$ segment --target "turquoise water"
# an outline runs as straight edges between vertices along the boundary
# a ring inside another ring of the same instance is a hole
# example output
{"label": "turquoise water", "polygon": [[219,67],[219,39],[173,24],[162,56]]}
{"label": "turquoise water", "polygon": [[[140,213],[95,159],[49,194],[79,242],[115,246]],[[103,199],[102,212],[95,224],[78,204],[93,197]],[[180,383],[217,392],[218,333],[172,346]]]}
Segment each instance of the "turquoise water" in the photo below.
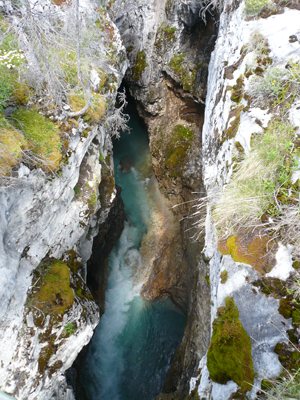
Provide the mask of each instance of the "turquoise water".
{"label": "turquoise water", "polygon": [[[186,320],[184,314],[175,307],[170,300],[149,302],[141,298],[135,285],[134,275],[141,265],[141,256],[139,252],[142,236],[147,230],[147,225],[151,217],[149,209],[149,191],[151,174],[149,146],[147,135],[142,123],[136,114],[132,114],[130,122],[131,134],[123,134],[114,146],[115,177],[116,183],[122,187],[122,194],[127,218],[124,230],[118,242],[110,255],[109,265],[110,269],[106,292],[106,308],[93,338],[84,364],[82,380],[85,384],[89,400],[153,400],[161,390],[174,353],[182,338]],[[119,161],[126,156],[134,157],[134,165],[128,173],[124,173],[119,166]]]}

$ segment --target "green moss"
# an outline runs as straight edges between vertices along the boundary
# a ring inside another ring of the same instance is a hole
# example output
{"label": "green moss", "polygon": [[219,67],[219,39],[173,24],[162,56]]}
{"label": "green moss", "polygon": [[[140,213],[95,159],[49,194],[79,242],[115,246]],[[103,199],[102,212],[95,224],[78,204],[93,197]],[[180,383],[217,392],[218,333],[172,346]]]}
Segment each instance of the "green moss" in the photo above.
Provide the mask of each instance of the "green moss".
{"label": "green moss", "polygon": [[0,64],[0,111],[4,107],[8,105],[9,103],[18,105],[19,104],[24,104],[27,102],[31,92],[29,86],[25,82],[20,79],[19,73],[17,69],[9,69],[5,66]]}
{"label": "green moss", "polygon": [[207,356],[207,364],[211,379],[217,383],[224,384],[231,380],[235,382],[241,387],[241,391],[245,392],[252,389],[254,377],[253,365],[251,353],[251,341],[239,319],[239,312],[233,298],[227,297],[225,301],[226,306],[218,308],[218,315],[213,324],[213,332],[211,341]]}
{"label": "green moss", "polygon": [[33,143],[32,151],[38,155],[42,156],[43,160],[40,165],[45,171],[50,172],[58,169],[62,156],[61,150],[62,146],[60,138],[60,130],[55,126],[53,122],[47,119],[36,110],[20,109],[13,112],[13,117],[12,121],[17,128],[22,131],[27,138]]}
{"label": "green moss", "polygon": [[21,134],[15,129],[7,122],[7,126],[0,127],[0,145],[1,149],[0,156],[0,177],[4,176],[10,172],[12,167],[16,165],[22,158],[23,154],[23,150],[28,148],[29,144],[22,134]]}
{"label": "green moss", "polygon": [[300,352],[296,350],[288,344],[286,343],[277,343],[274,350],[275,353],[278,354],[278,358],[281,363],[285,369],[289,371],[294,372],[298,370],[300,366]]}
{"label": "green moss", "polygon": [[233,108],[230,112],[228,117],[228,121],[231,121],[229,127],[225,130],[224,130],[221,141],[222,145],[226,140],[234,138],[237,134],[240,122],[240,115],[243,110],[244,110],[244,106],[240,104],[240,106]]}
{"label": "green moss", "polygon": [[259,288],[261,292],[268,296],[271,295],[275,298],[279,298],[283,297],[287,295],[286,286],[285,282],[277,278],[267,277],[262,277],[262,278],[258,280],[253,282],[252,285]]}
{"label": "green moss", "polygon": [[176,75],[178,75],[181,79],[185,71],[185,69],[182,65],[182,63],[186,54],[184,53],[179,53],[181,54],[174,55],[171,60],[169,64],[170,68],[172,68]]}
{"label": "green moss", "polygon": [[300,312],[297,308],[297,310],[293,310],[292,313],[292,317],[293,323],[295,326],[299,326],[300,324]]}
{"label": "green moss", "polygon": [[225,269],[224,271],[222,271],[220,275],[222,285],[223,283],[224,285],[227,281],[228,277],[228,273]]}
{"label": "green moss", "polygon": [[165,10],[167,14],[169,14],[171,10],[172,6],[172,0],[167,0],[165,6]]}
{"label": "green moss", "polygon": [[76,323],[71,322],[66,325],[65,326],[62,333],[63,336],[66,337],[72,336],[77,330],[77,328]]}
{"label": "green moss", "polygon": [[279,310],[278,308],[279,313],[287,319],[292,317],[292,309],[290,305],[290,302],[288,298],[282,298],[281,300],[280,298]]}
{"label": "green moss", "polygon": [[171,176],[175,178],[182,175],[183,169],[185,163],[184,161],[187,155],[187,151],[191,144],[194,136],[194,132],[188,129],[181,125],[174,126],[174,128],[170,136],[166,149],[166,159],[165,164],[168,169]]}
{"label": "green moss", "polygon": [[58,318],[59,320],[63,316],[66,310],[72,306],[74,299],[74,295],[70,285],[70,271],[66,263],[58,260],[49,259],[48,261],[42,262],[34,272],[35,277],[37,281],[33,291],[29,296],[27,304],[32,311],[38,311],[44,315],[50,315]]}
{"label": "green moss", "polygon": [[210,279],[209,275],[206,275],[205,278],[205,280],[210,287],[211,283],[210,285]]}
{"label": "green moss", "polygon": [[131,45],[132,46],[128,46],[126,49],[127,53],[131,53],[133,51],[134,47]]}
{"label": "green moss", "polygon": [[88,200],[88,203],[90,208],[95,206],[97,202],[97,193],[95,192],[93,192]]}
{"label": "green moss", "polygon": [[156,35],[156,39],[154,44],[157,48],[161,48],[162,44],[166,42],[169,43],[173,42],[175,39],[175,33],[177,28],[175,27],[169,27],[164,23],[163,23],[158,30]]}
{"label": "green moss", "polygon": [[[94,92],[92,94],[92,102],[84,117],[86,121],[97,122],[104,116],[105,112],[105,101],[101,94]],[[84,94],[81,92],[75,94],[69,95],[68,98],[69,104],[73,111],[79,111],[84,108],[86,104],[86,100]],[[105,74],[104,82],[107,83],[108,78]]]}
{"label": "green moss", "polygon": [[143,72],[148,65],[146,61],[146,57],[145,50],[142,50],[137,53],[135,65],[132,68],[132,73],[133,77],[136,82],[139,80],[142,75]]}
{"label": "green moss", "polygon": [[196,79],[197,73],[201,67],[201,62],[200,62],[194,67],[192,71],[188,71],[182,64],[183,64],[186,53],[181,53],[173,56],[169,64],[169,67],[173,69],[174,72],[178,77],[181,81],[184,90],[190,92],[194,86],[196,82]]}
{"label": "green moss", "polygon": [[43,374],[44,373],[50,359],[53,353],[54,354],[56,352],[57,348],[53,343],[49,343],[48,345],[42,348],[38,361],[38,369],[41,374]]}

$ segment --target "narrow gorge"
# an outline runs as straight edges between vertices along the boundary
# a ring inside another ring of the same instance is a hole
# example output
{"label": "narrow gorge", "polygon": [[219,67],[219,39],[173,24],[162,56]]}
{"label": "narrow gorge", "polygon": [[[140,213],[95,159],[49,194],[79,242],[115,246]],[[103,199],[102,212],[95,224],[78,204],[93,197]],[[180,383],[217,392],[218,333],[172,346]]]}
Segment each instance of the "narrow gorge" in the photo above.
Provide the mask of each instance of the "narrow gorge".
{"label": "narrow gorge", "polygon": [[93,0],[18,2],[0,1],[1,52],[0,57],[0,284],[0,399],[9,396],[17,400],[184,400],[275,399],[298,398],[299,386],[300,295],[299,282],[300,227],[299,220],[300,36],[300,0],[230,0],[206,2],[199,0],[119,0],[98,2]]}

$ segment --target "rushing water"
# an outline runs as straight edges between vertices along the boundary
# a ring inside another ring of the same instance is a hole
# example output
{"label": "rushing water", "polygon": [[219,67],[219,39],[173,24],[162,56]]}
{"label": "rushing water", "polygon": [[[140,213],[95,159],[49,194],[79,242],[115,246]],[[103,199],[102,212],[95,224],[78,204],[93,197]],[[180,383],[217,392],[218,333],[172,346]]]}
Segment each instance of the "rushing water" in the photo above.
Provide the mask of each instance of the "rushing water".
{"label": "rushing water", "polygon": [[[149,202],[150,179],[151,175],[149,146],[146,132],[136,113],[131,115],[130,125],[132,129],[130,136],[124,133],[114,146],[115,176],[116,183],[122,187],[122,197],[124,202],[127,219],[124,230],[119,241],[114,248],[110,256],[110,269],[106,292],[106,309],[97,328],[89,349],[85,362],[82,379],[85,385],[89,400],[153,400],[161,390],[169,367],[176,348],[181,341],[186,320],[184,315],[168,300],[147,302],[139,296],[134,277],[141,264],[141,256],[139,250],[143,234],[147,232],[147,226],[151,218]],[[118,164],[126,156],[134,159],[134,165],[128,173],[124,173]]]}

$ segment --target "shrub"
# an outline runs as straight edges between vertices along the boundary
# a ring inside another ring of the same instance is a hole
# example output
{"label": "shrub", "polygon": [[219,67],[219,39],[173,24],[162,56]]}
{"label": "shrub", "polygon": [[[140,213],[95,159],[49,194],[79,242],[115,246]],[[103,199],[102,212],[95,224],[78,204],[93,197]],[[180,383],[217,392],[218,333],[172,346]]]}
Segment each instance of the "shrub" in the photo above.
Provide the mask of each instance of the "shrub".
{"label": "shrub", "polygon": [[273,106],[274,105],[284,104],[288,108],[300,92],[300,64],[290,60],[286,68],[270,66],[266,68],[262,76],[253,76],[247,93],[252,97],[254,103],[262,103],[271,101]]}

